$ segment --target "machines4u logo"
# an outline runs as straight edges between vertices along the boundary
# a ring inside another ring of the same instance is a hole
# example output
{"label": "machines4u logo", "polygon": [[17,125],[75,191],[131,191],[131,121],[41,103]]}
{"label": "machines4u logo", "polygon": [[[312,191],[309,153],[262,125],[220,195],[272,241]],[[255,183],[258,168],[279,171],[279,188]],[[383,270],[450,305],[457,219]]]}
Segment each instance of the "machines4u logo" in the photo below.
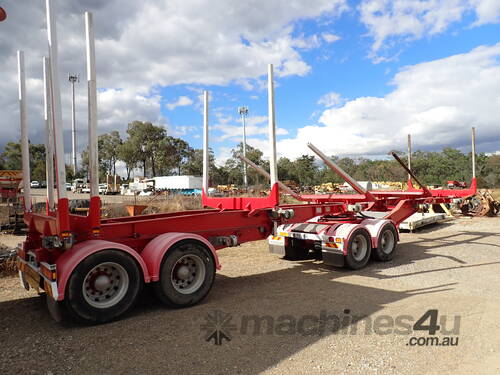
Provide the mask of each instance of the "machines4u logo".
{"label": "machines4u logo", "polygon": [[[459,341],[460,325],[461,319],[460,315],[450,316],[439,314],[437,309],[427,310],[422,316],[402,315],[393,316],[384,314],[372,316],[364,315],[354,315],[350,309],[345,309],[337,314],[322,310],[317,314],[309,314],[297,316],[290,314],[285,314],[277,316],[265,315],[240,315],[233,320],[232,314],[217,310],[207,314],[204,318],[205,322],[200,327],[206,342],[212,342],[219,347],[225,341],[231,341],[234,334],[258,336],[267,335],[286,336],[290,335],[313,336],[323,336],[331,334],[342,335],[355,335],[359,334],[368,335],[374,334],[381,335],[393,334],[398,335],[413,335],[406,342],[406,346],[457,346]],[[428,334],[415,336],[420,331]]]}
{"label": "machines4u logo", "polygon": [[232,321],[232,315],[229,313],[225,313],[219,310],[215,310],[212,314],[209,313],[205,318],[205,323],[201,325],[201,330],[205,332],[205,340],[208,342],[213,340],[215,345],[221,345],[224,340],[231,341],[232,337],[231,332],[237,329],[236,325]]}

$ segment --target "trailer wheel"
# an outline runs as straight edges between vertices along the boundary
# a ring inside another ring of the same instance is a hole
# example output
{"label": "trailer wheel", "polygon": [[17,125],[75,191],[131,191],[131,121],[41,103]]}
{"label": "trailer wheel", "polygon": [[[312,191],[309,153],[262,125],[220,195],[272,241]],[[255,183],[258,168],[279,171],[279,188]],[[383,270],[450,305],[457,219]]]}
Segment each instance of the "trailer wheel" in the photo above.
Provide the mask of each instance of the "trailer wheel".
{"label": "trailer wheel", "polygon": [[215,266],[214,261],[205,246],[195,241],[182,241],[169,249],[162,262],[160,273],[160,280],[154,286],[155,291],[159,299],[168,306],[176,308],[188,307],[196,304],[203,300],[209,292],[215,279]]}
{"label": "trailer wheel", "polygon": [[135,260],[130,256],[121,251],[113,250],[104,250],[91,255],[84,259],[74,270],[70,277],[66,291],[65,302],[67,309],[73,317],[80,321],[94,323],[103,323],[115,319],[131,308],[135,302],[143,285],[142,275]]}
{"label": "trailer wheel", "polygon": [[396,248],[397,242],[397,233],[395,228],[393,224],[389,223],[384,226],[380,232],[378,239],[377,247],[373,253],[375,259],[381,261],[389,261],[393,259]]}
{"label": "trailer wheel", "polygon": [[369,234],[363,229],[356,229],[351,235],[347,247],[346,264],[352,269],[360,269],[365,267],[370,257],[371,251],[371,242]]}

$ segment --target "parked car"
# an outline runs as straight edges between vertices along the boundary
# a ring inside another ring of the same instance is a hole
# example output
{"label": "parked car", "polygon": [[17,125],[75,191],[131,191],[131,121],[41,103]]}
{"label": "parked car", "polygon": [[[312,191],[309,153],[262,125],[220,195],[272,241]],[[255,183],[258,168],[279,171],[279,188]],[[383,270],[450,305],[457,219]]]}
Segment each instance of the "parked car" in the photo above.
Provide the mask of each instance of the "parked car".
{"label": "parked car", "polygon": [[99,194],[106,194],[108,189],[107,186],[107,184],[101,183],[100,185],[99,183],[99,187],[98,190]]}
{"label": "parked car", "polygon": [[81,193],[90,193],[90,187],[89,185],[85,185],[81,190]]}
{"label": "parked car", "polygon": [[71,191],[74,193],[81,193],[85,183],[86,182],[82,179],[75,179],[71,187]]}
{"label": "parked car", "polygon": [[137,195],[142,196],[150,196],[154,195],[154,192],[152,188],[148,188],[144,189]]}
{"label": "parked car", "polygon": [[71,191],[72,189],[72,184],[67,182],[66,185],[66,189],[67,191]]}
{"label": "parked car", "polygon": [[32,188],[40,188],[40,183],[38,181],[34,180],[35,181],[31,181],[30,186]]}

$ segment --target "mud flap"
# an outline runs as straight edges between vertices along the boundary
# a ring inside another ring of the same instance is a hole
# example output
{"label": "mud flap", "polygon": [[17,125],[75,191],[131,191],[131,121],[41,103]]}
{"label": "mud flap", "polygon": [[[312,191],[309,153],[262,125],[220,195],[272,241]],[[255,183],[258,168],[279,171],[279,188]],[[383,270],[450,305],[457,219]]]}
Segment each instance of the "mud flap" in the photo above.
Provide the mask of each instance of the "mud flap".
{"label": "mud flap", "polygon": [[345,258],[344,253],[327,251],[323,250],[322,255],[323,263],[327,265],[338,267],[344,267],[345,263]]}
{"label": "mud flap", "polygon": [[21,284],[25,289],[25,290],[29,291],[30,290],[30,286],[24,275],[24,273],[20,270],[18,271]]}
{"label": "mud flap", "polygon": [[276,254],[281,256],[285,256],[285,238],[281,236],[272,236],[272,235],[268,237],[269,252],[273,254]]}
{"label": "mud flap", "polygon": [[56,301],[50,296],[46,294],[46,302],[48,310],[52,318],[58,323],[62,321],[62,313],[61,309],[60,302]]}

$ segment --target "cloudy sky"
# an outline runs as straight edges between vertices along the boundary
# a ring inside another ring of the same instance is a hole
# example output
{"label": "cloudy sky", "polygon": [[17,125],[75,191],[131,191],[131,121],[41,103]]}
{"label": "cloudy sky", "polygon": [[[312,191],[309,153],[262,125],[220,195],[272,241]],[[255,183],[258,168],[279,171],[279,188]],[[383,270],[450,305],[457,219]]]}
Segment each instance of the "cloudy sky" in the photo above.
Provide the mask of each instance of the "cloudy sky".
{"label": "cloudy sky", "polygon": [[[87,107],[83,12],[87,10],[94,13],[96,33],[99,133],[118,130],[124,135],[127,124],[134,120],[150,121],[165,127],[170,135],[182,137],[195,147],[201,147],[201,93],[205,88],[211,92],[211,146],[222,161],[242,138],[237,108],[242,105],[249,106],[248,143],[266,150],[267,102],[266,75],[269,62],[275,65],[276,93],[276,114],[279,155],[294,158],[308,152],[305,143],[312,142],[328,154],[380,157],[392,149],[405,149],[406,133],[414,134],[414,148],[436,151],[447,145],[470,151],[470,126],[477,126],[479,152],[500,151],[500,0],[488,0],[154,0],[133,1],[115,0],[58,0],[58,28],[66,153],[70,151],[70,89],[67,73],[80,74],[81,81],[77,86],[77,119],[79,152],[86,146]],[[0,151],[7,142],[19,139],[16,69],[16,49],[25,50],[29,129],[31,142],[41,143],[43,138],[42,58],[47,52],[44,0],[0,0],[8,16],[0,25]]]}

